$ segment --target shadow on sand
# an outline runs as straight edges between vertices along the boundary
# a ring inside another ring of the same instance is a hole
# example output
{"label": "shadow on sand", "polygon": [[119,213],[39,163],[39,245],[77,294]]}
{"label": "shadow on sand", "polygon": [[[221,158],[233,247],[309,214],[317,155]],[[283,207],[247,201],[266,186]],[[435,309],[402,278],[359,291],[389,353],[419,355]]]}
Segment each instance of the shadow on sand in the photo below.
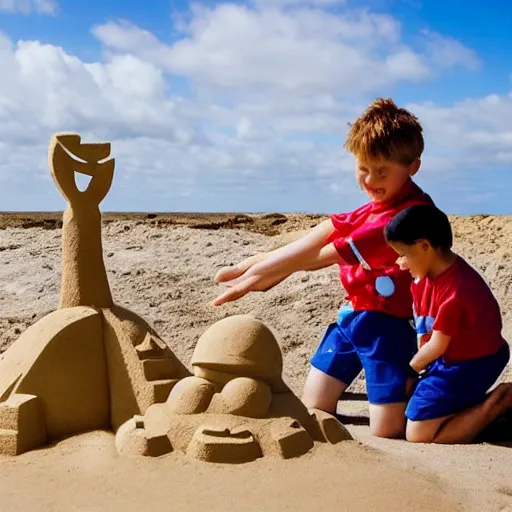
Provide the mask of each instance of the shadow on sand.
{"label": "shadow on sand", "polygon": [[507,413],[500,417],[487,427],[478,437],[474,442],[486,443],[505,447],[512,448],[512,409],[509,409]]}

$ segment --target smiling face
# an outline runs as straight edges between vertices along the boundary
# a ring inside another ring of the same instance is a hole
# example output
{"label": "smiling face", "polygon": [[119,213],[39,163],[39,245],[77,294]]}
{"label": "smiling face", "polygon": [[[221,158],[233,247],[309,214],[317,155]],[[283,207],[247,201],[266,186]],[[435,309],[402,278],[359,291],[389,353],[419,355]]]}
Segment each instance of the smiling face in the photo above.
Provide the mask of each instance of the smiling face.
{"label": "smiling face", "polygon": [[409,178],[413,176],[418,171],[420,164],[419,159],[407,166],[399,163],[384,159],[378,160],[367,161],[362,158],[357,158],[356,165],[356,179],[361,188],[369,197],[372,201],[379,202],[384,202],[392,199],[398,194]]}

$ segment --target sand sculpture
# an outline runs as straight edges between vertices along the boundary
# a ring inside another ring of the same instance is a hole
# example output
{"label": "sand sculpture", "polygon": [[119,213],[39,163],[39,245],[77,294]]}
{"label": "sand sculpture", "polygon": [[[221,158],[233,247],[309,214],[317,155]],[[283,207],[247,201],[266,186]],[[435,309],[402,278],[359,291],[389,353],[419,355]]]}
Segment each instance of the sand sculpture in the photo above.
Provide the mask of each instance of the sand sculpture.
{"label": "sand sculpture", "polygon": [[[113,179],[114,160],[109,158],[111,144],[82,144],[79,134],[57,134],[52,137],[49,148],[49,166],[54,181],[68,203],[63,218],[62,241],[62,282],[59,308],[28,328],[0,358],[0,454],[18,454],[63,436],[94,429],[117,428],[133,415],[143,413],[152,403],[165,401],[173,385],[181,378],[190,374],[187,370],[146,322],[135,314],[113,303],[103,259],[99,205],[109,191]],[[75,171],[92,177],[88,187],[80,192],[75,181]]]}
{"label": "sand sculpture", "polygon": [[245,315],[235,315],[219,321],[210,327],[198,340],[191,362],[195,374],[179,381],[173,388],[165,404],[155,404],[148,408],[145,415],[133,418],[120,428],[116,437],[118,452],[127,454],[158,455],[177,449],[203,461],[238,463],[249,462],[263,456],[286,458],[297,457],[309,451],[316,441],[335,444],[351,438],[349,433],[335,417],[321,411],[308,411],[299,399],[289,389],[282,380],[282,353],[272,332],[260,321]]}
{"label": "sand sculpture", "polygon": [[[116,447],[121,454],[157,456],[179,450],[201,460],[216,462],[247,462],[265,455],[287,458],[302,455],[313,447],[314,441],[334,443],[351,438],[345,428],[331,415],[317,411],[308,411],[282,380],[282,354],[274,335],[262,322],[243,315],[229,317],[211,326],[198,341],[191,363],[194,370],[193,376],[157,334],[142,318],[113,302],[103,259],[100,204],[111,187],[115,160],[110,158],[110,144],[83,144],[78,133],[53,134],[49,148],[49,165],[52,177],[68,204],[63,216],[61,297],[58,309],[28,328],[0,358],[0,454],[16,455],[41,446],[52,440],[94,429],[110,429],[116,432]],[[76,186],[75,171],[92,177],[84,192]]]}

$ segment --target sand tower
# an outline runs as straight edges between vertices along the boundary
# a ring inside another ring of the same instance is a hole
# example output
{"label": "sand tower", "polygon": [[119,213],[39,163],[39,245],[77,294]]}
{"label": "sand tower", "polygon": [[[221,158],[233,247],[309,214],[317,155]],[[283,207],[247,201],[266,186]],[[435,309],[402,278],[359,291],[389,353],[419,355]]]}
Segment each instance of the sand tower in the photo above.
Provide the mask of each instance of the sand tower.
{"label": "sand tower", "polygon": [[[214,324],[199,339],[191,362],[193,376],[146,322],[134,313],[113,303],[103,259],[100,204],[111,187],[115,161],[110,158],[110,144],[83,144],[78,134],[65,133],[52,136],[49,148],[49,166],[55,183],[68,203],[63,216],[62,241],[62,278],[59,308],[28,328],[0,358],[0,454],[16,455],[62,437],[94,429],[110,429],[116,432],[116,447],[121,454],[155,456],[181,451],[194,458],[212,462],[248,462],[263,456],[296,457],[310,451],[315,441],[334,443],[350,438],[349,433],[332,415],[318,411],[308,411],[282,380],[282,353],[273,333],[260,321],[245,315],[230,316]],[[76,185],[75,172],[91,176],[90,184],[81,192]]]}
{"label": "sand tower", "polygon": [[[64,436],[93,429],[116,429],[134,414],[141,414],[153,403],[165,401],[174,384],[189,373],[168,347],[141,317],[113,303],[103,259],[100,204],[110,189],[114,171],[114,160],[109,158],[110,144],[83,144],[78,134],[54,134],[49,145],[49,167],[55,183],[68,203],[63,216],[62,241],[62,278],[59,308],[28,328],[0,358],[0,454],[18,454]],[[75,171],[91,177],[88,187],[81,192],[76,185]]]}

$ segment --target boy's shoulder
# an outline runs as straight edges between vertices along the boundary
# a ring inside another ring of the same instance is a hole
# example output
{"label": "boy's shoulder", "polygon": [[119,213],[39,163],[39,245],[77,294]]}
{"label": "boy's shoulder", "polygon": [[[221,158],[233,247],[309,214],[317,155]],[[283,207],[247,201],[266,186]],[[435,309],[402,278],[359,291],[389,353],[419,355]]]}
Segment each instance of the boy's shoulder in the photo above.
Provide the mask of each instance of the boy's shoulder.
{"label": "boy's shoulder", "polygon": [[385,225],[398,213],[402,210],[408,207],[420,204],[434,205],[432,199],[416,184],[411,179],[404,187],[399,195],[392,200],[385,203],[378,203],[369,201],[349,212],[335,213],[329,216],[335,228],[340,231],[350,229],[379,230]]}
{"label": "boy's shoulder", "polygon": [[446,284],[456,289],[462,294],[466,294],[470,292],[482,292],[490,289],[488,284],[478,270],[469,263],[461,256],[457,254],[457,258],[452,266],[453,270],[447,275]]}
{"label": "boy's shoulder", "polygon": [[421,187],[417,185],[414,181],[410,180],[410,185],[406,188],[406,192],[402,195],[401,199],[400,204],[402,208],[417,205],[426,205],[435,206],[434,202],[430,195],[424,191]]}
{"label": "boy's shoulder", "polygon": [[456,300],[462,303],[473,302],[477,296],[479,303],[486,302],[495,300],[493,293],[489,286],[481,274],[461,256],[457,255],[455,262],[440,276],[434,280],[426,278],[414,281],[411,286],[413,294],[419,295],[423,294],[427,290],[433,293],[436,299],[441,302],[448,300]]}
{"label": "boy's shoulder", "polygon": [[399,194],[397,195],[391,200],[385,203],[378,204],[374,204],[372,208],[373,212],[379,214],[391,217],[408,207],[419,205],[428,205],[435,206],[434,202],[431,197],[418,186],[411,178],[404,186]]}

